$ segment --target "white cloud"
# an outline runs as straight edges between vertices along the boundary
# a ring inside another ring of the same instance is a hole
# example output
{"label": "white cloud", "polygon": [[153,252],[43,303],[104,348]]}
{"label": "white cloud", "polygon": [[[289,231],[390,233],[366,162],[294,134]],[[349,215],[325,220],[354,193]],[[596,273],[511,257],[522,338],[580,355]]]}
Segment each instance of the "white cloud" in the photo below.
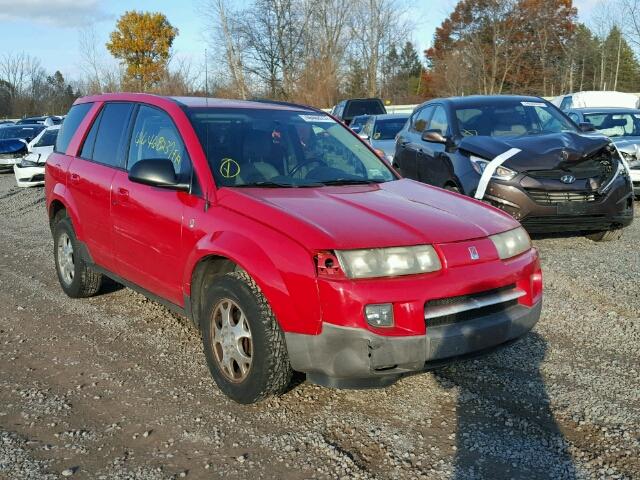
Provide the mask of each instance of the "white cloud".
{"label": "white cloud", "polygon": [[0,0],[0,21],[31,21],[63,28],[73,28],[85,26],[114,17],[103,10],[99,0]]}

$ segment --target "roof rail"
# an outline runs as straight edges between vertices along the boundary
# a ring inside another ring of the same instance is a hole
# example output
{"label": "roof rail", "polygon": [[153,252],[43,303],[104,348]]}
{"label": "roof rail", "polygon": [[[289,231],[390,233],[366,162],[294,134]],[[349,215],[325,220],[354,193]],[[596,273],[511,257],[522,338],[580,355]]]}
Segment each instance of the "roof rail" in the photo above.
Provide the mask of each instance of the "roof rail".
{"label": "roof rail", "polygon": [[298,107],[307,109],[318,112],[325,113],[325,112],[318,108],[312,106],[301,104],[290,102],[275,100],[264,98],[253,98],[249,101],[279,105],[294,107]]}

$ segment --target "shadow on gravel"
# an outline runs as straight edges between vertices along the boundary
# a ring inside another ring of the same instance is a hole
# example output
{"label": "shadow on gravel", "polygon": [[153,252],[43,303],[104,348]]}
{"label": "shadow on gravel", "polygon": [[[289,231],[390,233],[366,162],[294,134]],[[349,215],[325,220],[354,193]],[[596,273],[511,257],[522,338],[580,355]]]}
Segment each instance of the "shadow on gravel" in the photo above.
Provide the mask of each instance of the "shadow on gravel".
{"label": "shadow on gravel", "polygon": [[108,277],[103,276],[103,282],[98,293],[94,296],[100,296],[110,294],[116,292],[125,288],[123,285],[115,281]]}
{"label": "shadow on gravel", "polygon": [[568,445],[554,418],[544,380],[539,371],[547,350],[547,343],[539,334],[532,332],[518,342],[476,361],[463,363],[436,371],[436,378],[444,388],[458,387],[455,472],[451,480],[488,479],[540,479],[573,480],[577,478],[572,458],[567,449]]}

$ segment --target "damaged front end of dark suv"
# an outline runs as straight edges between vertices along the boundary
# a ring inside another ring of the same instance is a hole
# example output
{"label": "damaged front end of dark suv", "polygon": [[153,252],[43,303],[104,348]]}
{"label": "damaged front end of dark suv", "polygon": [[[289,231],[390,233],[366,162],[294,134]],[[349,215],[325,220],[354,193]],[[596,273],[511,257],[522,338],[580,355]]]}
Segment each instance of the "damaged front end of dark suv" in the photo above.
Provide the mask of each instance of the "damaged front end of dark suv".
{"label": "damaged front end of dark suv", "polygon": [[492,145],[477,145],[481,140],[485,142],[490,139],[475,137],[461,141],[460,148],[468,151],[473,162],[475,153],[491,159],[509,149],[521,150],[501,165],[501,175],[494,174],[488,184],[482,199],[507,212],[518,219],[530,233],[581,232],[604,236],[604,232],[617,231],[629,225],[633,219],[633,192],[628,169],[620,157],[614,145],[605,137],[588,136],[570,132],[566,132],[553,135],[535,136],[499,141],[493,139]]}

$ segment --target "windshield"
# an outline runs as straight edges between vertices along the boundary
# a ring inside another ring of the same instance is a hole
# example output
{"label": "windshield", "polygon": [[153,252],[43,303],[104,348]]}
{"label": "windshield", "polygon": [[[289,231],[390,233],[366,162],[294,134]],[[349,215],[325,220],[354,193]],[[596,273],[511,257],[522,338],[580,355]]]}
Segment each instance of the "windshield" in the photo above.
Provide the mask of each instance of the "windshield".
{"label": "windshield", "polygon": [[629,113],[604,113],[584,114],[585,120],[590,123],[600,132],[610,137],[633,136],[640,136],[640,112],[635,114]]}
{"label": "windshield", "polygon": [[500,101],[495,103],[460,108],[456,108],[456,116],[459,126],[460,133],[464,136],[518,136],[548,134],[566,132],[576,132],[577,129],[574,124],[549,103],[541,101],[518,101],[508,102]]}
{"label": "windshield", "polygon": [[231,109],[195,108],[187,111],[206,154],[210,166],[218,186],[241,187],[249,186],[290,187],[378,183],[396,180],[395,176],[385,164],[345,127],[325,114],[300,111],[265,109]]}
{"label": "windshield", "polygon": [[385,114],[386,112],[382,104],[379,100],[368,100],[365,99],[361,100],[349,100],[343,117],[353,117],[363,115],[372,115]]}
{"label": "windshield", "polygon": [[0,130],[0,139],[4,139],[19,138],[27,140],[31,140],[41,132],[44,127],[40,126],[32,125],[34,126],[28,126],[5,127]]}
{"label": "windshield", "polygon": [[44,132],[40,139],[35,143],[34,147],[44,147],[51,146],[55,145],[56,140],[59,130],[60,129],[52,129]]}
{"label": "windshield", "polygon": [[374,140],[394,140],[398,132],[402,129],[406,122],[408,117],[403,117],[401,118],[387,119],[381,120],[377,120],[374,125],[374,130],[371,138]]}

